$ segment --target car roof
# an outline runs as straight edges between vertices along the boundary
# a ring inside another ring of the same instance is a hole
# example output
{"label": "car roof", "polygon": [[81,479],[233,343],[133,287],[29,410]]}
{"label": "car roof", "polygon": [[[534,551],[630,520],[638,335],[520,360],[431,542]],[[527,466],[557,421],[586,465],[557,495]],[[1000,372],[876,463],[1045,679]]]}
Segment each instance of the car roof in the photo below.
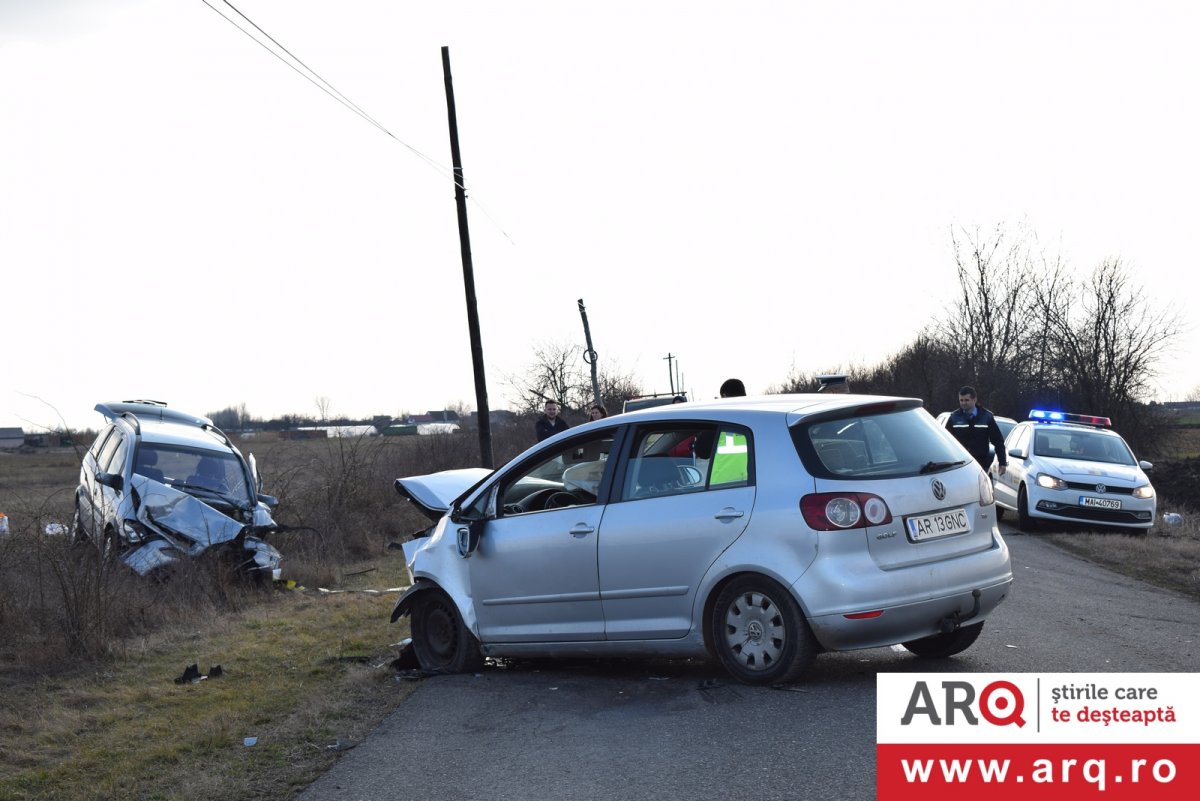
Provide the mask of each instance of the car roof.
{"label": "car roof", "polygon": [[744,396],[687,402],[626,412],[614,417],[632,419],[683,419],[699,416],[718,415],[732,411],[796,416],[803,417],[824,412],[834,412],[840,409],[851,409],[873,404],[899,401],[921,403],[919,399],[881,395],[804,393],[755,396]]}
{"label": "car roof", "polygon": [[232,446],[218,434],[204,428],[168,421],[141,420],[141,440],[147,443],[173,445],[225,452],[232,452]]}
{"label": "car roof", "polygon": [[229,453],[234,451],[233,447],[219,430],[215,428],[209,418],[191,414],[172,408],[160,401],[123,401],[96,404],[95,409],[112,422],[122,421],[124,425],[137,432],[141,440],[148,443],[181,446]]}

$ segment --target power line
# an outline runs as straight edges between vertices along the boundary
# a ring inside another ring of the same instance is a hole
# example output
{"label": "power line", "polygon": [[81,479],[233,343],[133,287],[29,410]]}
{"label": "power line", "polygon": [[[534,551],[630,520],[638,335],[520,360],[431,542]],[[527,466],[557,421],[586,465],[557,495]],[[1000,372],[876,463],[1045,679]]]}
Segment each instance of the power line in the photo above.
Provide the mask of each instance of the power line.
{"label": "power line", "polygon": [[[296,63],[289,61],[207,0],[200,0],[208,7],[257,44],[305,79],[424,161],[442,176],[449,179],[466,193],[466,188],[460,185],[452,170],[400,139],[337,89],[302,60],[227,0],[221,1]],[[505,238],[513,241],[481,204],[471,198],[475,205],[496,227]]]}
{"label": "power line", "polygon": [[453,178],[452,171],[397,137],[344,95],[271,36],[226,0],[222,1],[303,68],[303,70],[290,62],[207,0],[200,1],[261,47],[304,78],[383,133],[409,150],[445,176]]}

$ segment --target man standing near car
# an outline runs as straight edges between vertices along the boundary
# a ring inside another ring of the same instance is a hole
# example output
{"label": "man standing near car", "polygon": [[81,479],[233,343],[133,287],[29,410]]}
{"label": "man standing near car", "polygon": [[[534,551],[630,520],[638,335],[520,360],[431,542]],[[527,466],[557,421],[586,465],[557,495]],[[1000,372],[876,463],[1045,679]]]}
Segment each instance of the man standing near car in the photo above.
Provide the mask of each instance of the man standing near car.
{"label": "man standing near car", "polygon": [[1004,438],[991,412],[977,403],[977,395],[975,389],[970,385],[959,388],[959,408],[948,417],[946,427],[977,461],[986,473],[990,469],[991,455],[989,451],[989,443],[993,446],[998,460],[998,473],[1005,474],[1007,465],[1007,454],[1004,447]]}
{"label": "man standing near car", "polygon": [[559,404],[553,400],[545,400],[544,413],[535,423],[535,431],[538,443],[569,428],[568,424],[559,415]]}

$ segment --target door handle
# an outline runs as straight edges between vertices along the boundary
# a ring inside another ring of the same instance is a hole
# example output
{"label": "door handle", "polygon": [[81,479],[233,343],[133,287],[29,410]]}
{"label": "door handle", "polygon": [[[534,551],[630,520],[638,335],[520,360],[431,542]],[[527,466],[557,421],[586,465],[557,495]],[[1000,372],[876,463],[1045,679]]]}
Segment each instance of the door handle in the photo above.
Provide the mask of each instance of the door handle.
{"label": "door handle", "polygon": [[723,521],[729,521],[743,517],[745,513],[741,510],[736,510],[731,507],[726,507],[715,515],[715,519]]}
{"label": "door handle", "polygon": [[594,527],[585,523],[579,523],[572,527],[569,533],[576,538],[582,538],[595,532]]}

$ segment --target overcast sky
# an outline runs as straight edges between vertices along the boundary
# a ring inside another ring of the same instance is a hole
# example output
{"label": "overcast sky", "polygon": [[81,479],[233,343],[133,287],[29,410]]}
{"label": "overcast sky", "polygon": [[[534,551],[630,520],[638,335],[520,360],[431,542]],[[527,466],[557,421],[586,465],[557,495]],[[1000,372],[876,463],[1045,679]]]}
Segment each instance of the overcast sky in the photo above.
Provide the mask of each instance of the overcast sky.
{"label": "overcast sky", "polygon": [[[199,414],[242,403],[252,415],[316,414],[318,397],[337,415],[400,414],[475,402],[453,189],[440,48],[450,47],[490,406],[504,409],[539,344],[584,344],[576,300],[583,297],[602,366],[636,376],[647,391],[667,391],[671,353],[693,397],[711,397],[730,375],[759,392],[797,372],[828,371],[875,362],[900,348],[955,300],[950,230],[1024,226],[1082,277],[1105,257],[1126,260],[1156,306],[1176,307],[1189,327],[1168,362],[1160,400],[1180,399],[1200,384],[1200,333],[1188,294],[1196,273],[1200,13],[1194,3],[521,2],[238,0],[233,4],[379,124],[374,126],[302,77],[200,0],[0,0],[0,309],[5,325],[0,425],[97,425],[96,401],[154,397]],[[207,1],[249,28],[223,0]]]}

